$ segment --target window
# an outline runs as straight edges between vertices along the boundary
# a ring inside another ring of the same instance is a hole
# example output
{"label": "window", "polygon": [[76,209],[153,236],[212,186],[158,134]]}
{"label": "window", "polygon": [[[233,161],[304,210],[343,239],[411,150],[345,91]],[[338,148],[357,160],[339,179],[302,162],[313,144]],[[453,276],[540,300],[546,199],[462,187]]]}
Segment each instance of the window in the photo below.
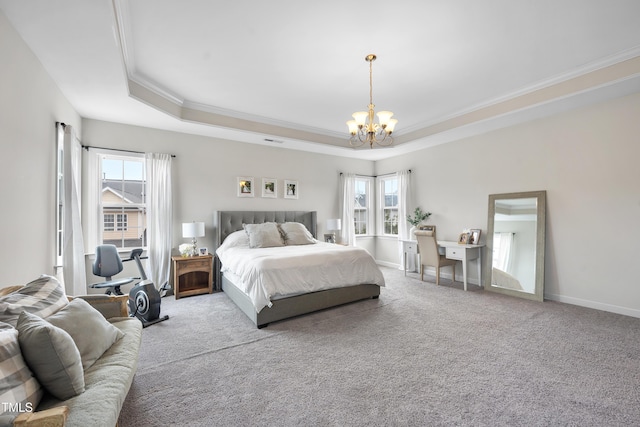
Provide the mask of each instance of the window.
{"label": "window", "polygon": [[370,185],[371,179],[363,177],[356,177],[355,182],[355,192],[354,217],[355,235],[365,235],[372,232],[369,225],[371,223],[370,218],[371,213],[370,204]]}
{"label": "window", "polygon": [[379,202],[381,218],[379,222],[382,235],[398,235],[398,179],[394,174],[393,176],[379,177]]}
{"label": "window", "polygon": [[115,218],[113,214],[109,214],[107,213],[105,214],[104,215],[104,226],[103,230],[106,231],[115,231]]}
{"label": "window", "polygon": [[146,224],[145,167],[144,157],[133,155],[115,155],[101,154],[99,163],[100,173],[100,192],[99,203],[102,209],[101,233],[103,241],[98,244],[113,244],[119,248],[147,247]]}

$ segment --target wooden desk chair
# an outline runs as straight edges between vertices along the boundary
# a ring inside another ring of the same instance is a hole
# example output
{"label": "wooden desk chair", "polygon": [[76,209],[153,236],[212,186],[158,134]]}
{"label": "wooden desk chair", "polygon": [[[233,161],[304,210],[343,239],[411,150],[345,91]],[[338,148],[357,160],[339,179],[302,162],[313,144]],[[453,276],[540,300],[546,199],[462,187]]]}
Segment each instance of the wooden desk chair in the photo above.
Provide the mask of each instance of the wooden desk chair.
{"label": "wooden desk chair", "polygon": [[452,268],[452,281],[455,281],[455,270],[456,260],[447,259],[445,255],[441,255],[438,250],[438,245],[435,234],[435,226],[433,231],[419,230],[415,231],[415,234],[418,245],[421,261],[420,272],[422,281],[424,281],[424,268],[428,266],[434,267],[436,271],[436,285],[439,285],[440,271],[440,267],[451,266]]}

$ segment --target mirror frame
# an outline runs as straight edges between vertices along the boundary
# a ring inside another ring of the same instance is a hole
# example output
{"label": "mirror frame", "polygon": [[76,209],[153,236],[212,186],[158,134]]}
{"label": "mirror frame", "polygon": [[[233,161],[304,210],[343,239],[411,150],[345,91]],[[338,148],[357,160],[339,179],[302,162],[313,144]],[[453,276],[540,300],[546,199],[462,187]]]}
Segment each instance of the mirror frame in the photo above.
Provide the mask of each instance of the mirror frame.
{"label": "mirror frame", "polygon": [[[486,244],[487,252],[484,279],[485,289],[489,291],[508,295],[542,302],[544,299],[544,271],[545,255],[546,233],[546,191],[542,191],[537,191],[497,194],[489,195],[489,201],[487,235]],[[524,198],[537,198],[536,245],[535,276],[535,293],[529,293],[517,290],[491,286],[493,257],[493,246],[495,203],[498,200],[509,199],[521,199]]]}

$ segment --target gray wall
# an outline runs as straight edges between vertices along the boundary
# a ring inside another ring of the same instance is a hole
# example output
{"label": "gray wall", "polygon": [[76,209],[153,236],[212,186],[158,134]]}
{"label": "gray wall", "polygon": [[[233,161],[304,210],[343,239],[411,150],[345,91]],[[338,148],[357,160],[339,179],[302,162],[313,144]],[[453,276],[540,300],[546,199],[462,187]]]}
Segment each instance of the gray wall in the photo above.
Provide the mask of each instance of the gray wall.
{"label": "gray wall", "polygon": [[[414,153],[376,162],[376,174],[382,174],[402,169],[413,169],[412,179],[416,204],[433,213],[428,223],[437,225],[439,239],[454,240],[463,228],[482,228],[484,242],[486,235],[489,194],[543,190],[547,191],[547,232],[545,274],[545,297],[551,299],[640,317],[640,288],[636,284],[638,280],[637,244],[640,240],[640,169],[637,164],[640,157],[640,119],[640,94],[629,96],[427,149]],[[378,248],[377,253],[379,258],[386,252]],[[473,278],[475,268],[469,271]]]}
{"label": "gray wall", "polygon": [[73,126],[81,133],[81,119],[27,46],[15,31],[4,15],[0,12],[0,55],[2,62],[0,69],[0,141],[4,153],[0,157],[0,192],[4,206],[0,213],[0,234],[1,238],[0,255],[2,266],[0,270],[0,287],[21,284],[36,278],[41,274],[54,274],[55,250],[55,215],[56,137],[55,122],[60,121]]}

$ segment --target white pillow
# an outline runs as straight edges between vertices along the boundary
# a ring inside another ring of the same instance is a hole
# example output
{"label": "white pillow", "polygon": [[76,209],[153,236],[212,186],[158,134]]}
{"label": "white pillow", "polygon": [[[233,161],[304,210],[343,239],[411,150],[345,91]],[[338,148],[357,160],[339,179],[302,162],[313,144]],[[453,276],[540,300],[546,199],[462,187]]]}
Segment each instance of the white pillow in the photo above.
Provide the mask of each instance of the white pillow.
{"label": "white pillow", "polygon": [[256,248],[279,247],[284,246],[284,242],[277,224],[272,222],[266,222],[268,223],[256,224],[244,224],[244,228],[249,238],[249,246],[252,248]]}
{"label": "white pillow", "polygon": [[224,242],[220,245],[219,250],[225,250],[234,247],[249,247],[249,236],[245,230],[240,230],[230,234],[225,238]]}
{"label": "white pillow", "polygon": [[288,222],[279,224],[281,230],[284,237],[285,245],[304,245],[317,243],[313,236],[303,224],[295,222]]}

